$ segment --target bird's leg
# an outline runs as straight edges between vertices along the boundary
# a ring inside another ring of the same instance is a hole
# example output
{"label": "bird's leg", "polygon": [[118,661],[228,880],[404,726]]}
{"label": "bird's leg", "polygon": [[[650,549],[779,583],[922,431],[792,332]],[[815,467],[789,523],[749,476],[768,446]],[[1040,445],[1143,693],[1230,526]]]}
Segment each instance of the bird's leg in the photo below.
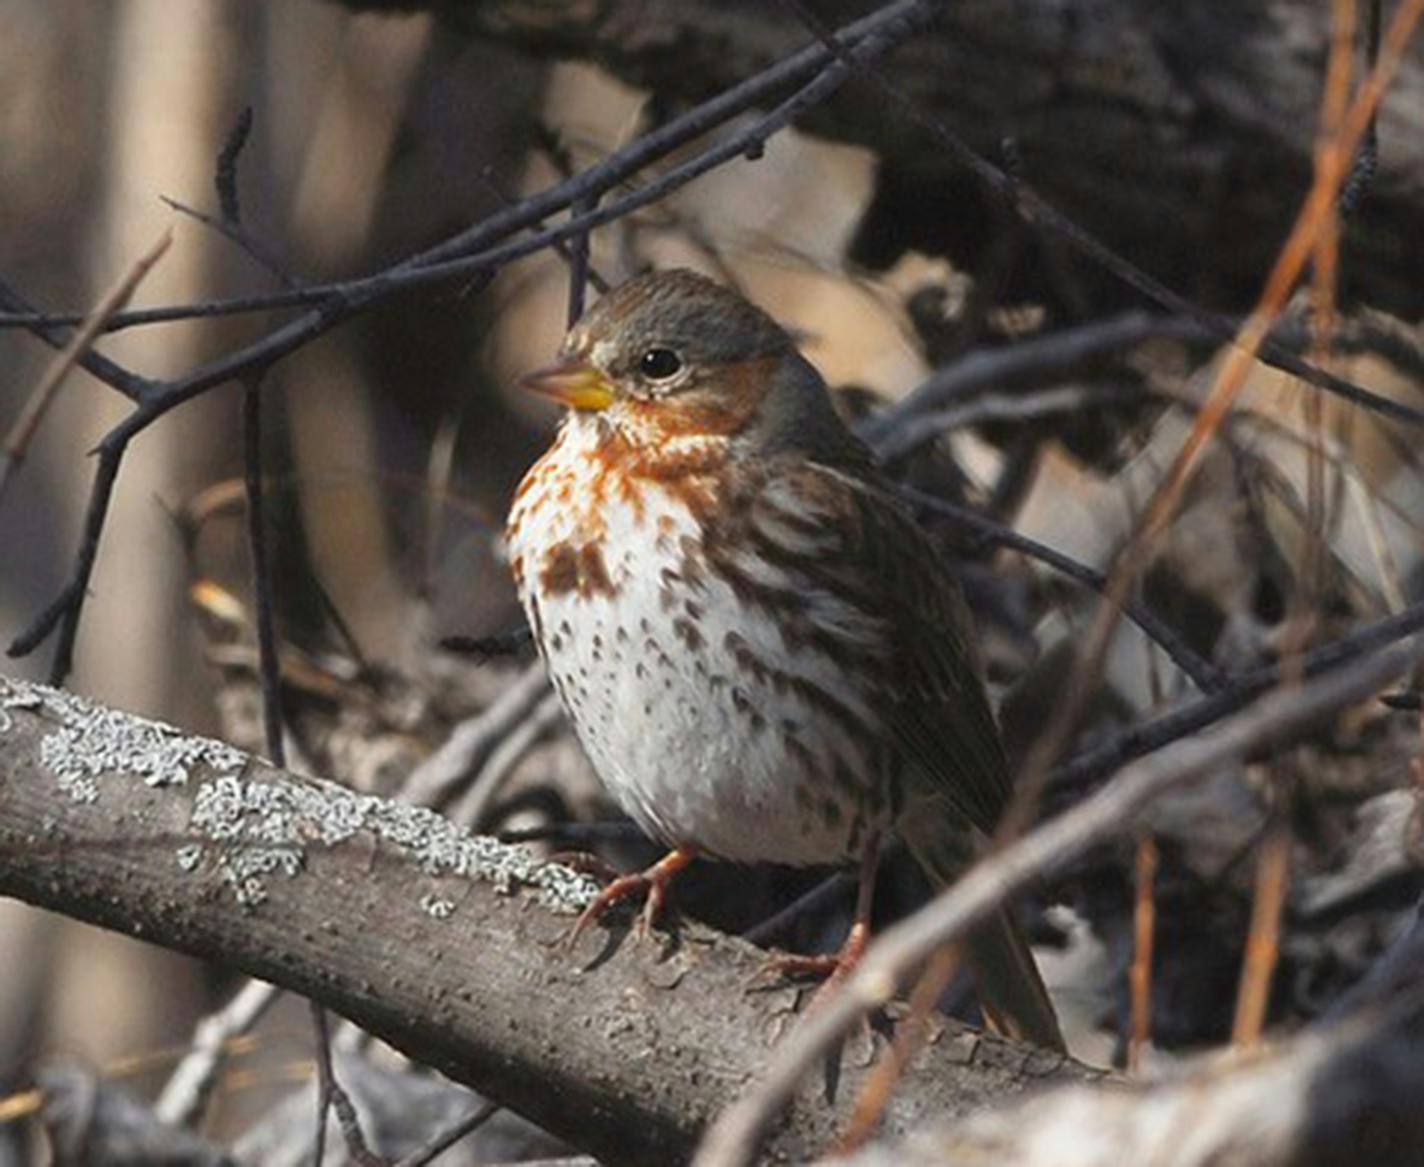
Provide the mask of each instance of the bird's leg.
{"label": "bird's leg", "polygon": [[851,973],[863,955],[871,937],[871,913],[879,854],[879,836],[873,834],[865,846],[862,855],[855,916],[849,931],[839,950],[833,954],[805,955],[785,954],[770,958],[762,972],[781,977],[820,977],[826,978],[813,1001],[822,999],[823,995]]}
{"label": "bird's leg", "polygon": [[637,924],[639,937],[648,935],[665,902],[667,887],[679,872],[692,862],[694,855],[691,850],[679,847],[671,851],[657,862],[643,871],[620,876],[607,885],[587,906],[570,932],[568,943],[573,946],[587,926],[597,920],[613,905],[627,898],[642,893],[646,893],[646,902]]}

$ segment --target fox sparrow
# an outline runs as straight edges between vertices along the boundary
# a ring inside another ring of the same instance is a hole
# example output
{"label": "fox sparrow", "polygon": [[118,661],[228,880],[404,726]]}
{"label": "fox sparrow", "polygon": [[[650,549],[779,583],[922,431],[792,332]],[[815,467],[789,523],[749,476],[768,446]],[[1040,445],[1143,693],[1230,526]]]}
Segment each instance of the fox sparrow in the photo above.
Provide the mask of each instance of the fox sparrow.
{"label": "fox sparrow", "polygon": [[[600,777],[626,812],[670,853],[646,872],[614,881],[593,904],[580,927],[622,896],[646,890],[645,924],[658,912],[668,881],[695,857],[805,865],[862,859],[862,903],[844,955],[852,960],[865,942],[877,839],[891,830],[900,835],[935,884],[948,885],[973,856],[976,840],[991,832],[1011,792],[1000,740],[972,653],[963,601],[931,544],[835,413],[821,378],[774,320],[737,295],[689,271],[669,271],[636,278],[604,295],[570,331],[557,364],[527,377],[524,384],[570,407],[555,441],[518,487],[506,530],[512,568],[529,624],[573,727]],[[974,933],[967,948],[991,1025],[1044,1044],[1061,1047],[1055,1016],[1026,945],[1006,912]]]}

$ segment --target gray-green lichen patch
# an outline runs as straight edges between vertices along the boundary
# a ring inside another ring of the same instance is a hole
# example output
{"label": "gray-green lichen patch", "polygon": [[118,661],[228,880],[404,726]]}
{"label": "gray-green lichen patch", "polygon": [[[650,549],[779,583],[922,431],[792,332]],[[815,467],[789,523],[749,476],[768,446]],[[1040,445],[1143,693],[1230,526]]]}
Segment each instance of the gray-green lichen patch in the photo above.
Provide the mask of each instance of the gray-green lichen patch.
{"label": "gray-green lichen patch", "polygon": [[99,779],[105,775],[133,775],[151,786],[186,785],[196,766],[204,765],[217,772],[239,771],[247,761],[241,752],[221,742],[185,733],[173,726],[98,706],[72,693],[46,686],[0,679],[0,733],[9,727],[8,709],[24,709],[40,712],[58,724],[41,740],[40,761],[55,776],[61,790],[77,802],[93,803],[99,796]]}
{"label": "gray-green lichen patch", "polygon": [[[223,774],[204,783],[196,792],[191,824],[197,832],[214,843],[219,869],[241,903],[254,906],[266,897],[269,875],[293,876],[301,869],[308,846],[334,847],[362,833],[413,858],[427,874],[475,879],[492,883],[502,892],[520,886],[532,889],[541,903],[557,911],[577,912],[598,892],[592,880],[568,868],[540,861],[530,851],[467,832],[434,811],[359,794],[328,782],[313,780],[272,782]],[[426,896],[420,907],[435,918],[445,918],[454,911],[454,903]],[[179,862],[195,867],[203,856],[186,848]]]}
{"label": "gray-green lichen patch", "polygon": [[[80,804],[97,801],[101,782],[136,776],[150,786],[196,785],[189,827],[195,836],[176,850],[175,860],[183,871],[194,871],[209,857],[240,903],[253,907],[266,898],[269,878],[296,876],[303,867],[308,848],[337,846],[363,833],[413,858],[427,873],[488,881],[504,892],[518,886],[531,888],[540,902],[557,911],[578,912],[598,891],[592,880],[566,867],[541,862],[530,851],[471,834],[429,809],[393,803],[316,779],[242,777],[249,757],[227,744],[185,733],[169,725],[110,710],[63,691],[0,677],[0,734],[11,726],[10,709],[31,710],[55,724],[40,742],[40,760],[68,796]],[[427,895],[419,906],[431,917],[443,920],[455,911],[455,902]]]}
{"label": "gray-green lichen patch", "polygon": [[455,912],[456,905],[453,901],[427,894],[420,900],[420,908],[434,919],[446,919]]}

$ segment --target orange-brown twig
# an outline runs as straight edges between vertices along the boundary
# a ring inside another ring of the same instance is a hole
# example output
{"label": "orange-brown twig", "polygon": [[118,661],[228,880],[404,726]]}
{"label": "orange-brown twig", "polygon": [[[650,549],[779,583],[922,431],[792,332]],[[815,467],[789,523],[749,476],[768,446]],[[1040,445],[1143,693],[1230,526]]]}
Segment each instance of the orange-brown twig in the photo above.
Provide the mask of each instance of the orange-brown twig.
{"label": "orange-brown twig", "polygon": [[171,228],[165,230],[154,245],[136,260],[117,282],[105,293],[67,342],[51,361],[0,447],[0,497],[4,491],[14,471],[23,460],[34,435],[66,376],[82,358],[111,317],[125,306],[140,283],[168,249],[172,240]]}
{"label": "orange-brown twig", "polygon": [[960,946],[952,944],[940,948],[930,960],[911,994],[907,1015],[897,1027],[892,1047],[869,1074],[857,1100],[848,1126],[839,1143],[837,1154],[848,1154],[860,1147],[872,1134],[902,1074],[919,1049],[926,1035],[929,1015],[960,966]]}
{"label": "orange-brown twig", "polygon": [[[1273,975],[1278,962],[1280,923],[1289,881],[1291,839],[1288,824],[1279,821],[1267,835],[1258,858],[1251,924],[1242,970],[1233,1029],[1233,1044],[1248,1048],[1258,1041],[1265,1024]],[[1306,533],[1300,579],[1284,641],[1283,678],[1296,685],[1303,679],[1299,663],[1313,626],[1313,607],[1323,585],[1326,533],[1324,416],[1321,395],[1304,385],[1307,456]],[[1341,149],[1352,73],[1356,22],[1356,0],[1333,0],[1331,44],[1315,149],[1316,187],[1342,180],[1354,145]],[[1312,358],[1328,367],[1335,319],[1339,247],[1339,213],[1334,197],[1316,203],[1316,231],[1313,242],[1312,321]]]}
{"label": "orange-brown twig", "polygon": [[1152,835],[1145,831],[1138,839],[1136,854],[1136,876],[1134,918],[1134,953],[1129,975],[1131,999],[1131,1029],[1128,1046],[1128,1070],[1134,1073],[1140,1069],[1141,1060],[1150,1040],[1152,968],[1155,931],[1155,882],[1159,860],[1158,848]]}
{"label": "orange-brown twig", "polygon": [[1233,1045],[1247,1049],[1257,1042],[1263,1029],[1269,1002],[1271,981],[1279,958],[1280,923],[1289,882],[1291,839],[1289,828],[1282,822],[1275,825],[1264,838],[1258,860],[1251,922],[1243,964],[1232,1036]]}

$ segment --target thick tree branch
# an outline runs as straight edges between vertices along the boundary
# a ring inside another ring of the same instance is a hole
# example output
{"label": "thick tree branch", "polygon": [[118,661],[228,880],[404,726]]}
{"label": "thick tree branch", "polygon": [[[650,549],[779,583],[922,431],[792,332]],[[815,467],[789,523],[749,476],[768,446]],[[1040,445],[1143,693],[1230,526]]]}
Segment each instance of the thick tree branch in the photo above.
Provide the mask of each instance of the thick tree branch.
{"label": "thick tree branch", "polygon": [[1160,1083],[1110,1090],[1069,1087],[1034,1099],[1029,1104],[920,1132],[905,1142],[876,1147],[854,1158],[850,1167],[978,1167],[989,1162],[1002,1167],[1113,1167],[1127,1163],[1151,1163],[1159,1167],[1204,1167],[1225,1163],[1248,1163],[1255,1167],[1350,1167],[1362,1163],[1415,1164],[1424,1145],[1424,1112],[1417,1103],[1424,1086],[1424,1012],[1417,992],[1394,1008],[1286,1042],[1260,1056],[1216,1056]]}
{"label": "thick tree branch", "polygon": [[[558,942],[593,889],[583,877],[487,839],[470,836],[439,816],[280,771],[230,748],[80,701],[58,691],[0,680],[0,892],[235,968],[317,999],[405,1051],[587,1149],[622,1163],[669,1163],[686,1159],[703,1125],[749,1082],[793,1017],[791,991],[749,992],[762,957],[748,945],[687,925],[664,951],[600,930],[574,955]],[[1060,1058],[951,1026],[922,1056],[892,1103],[887,1129],[902,1133],[927,1115],[962,1116],[1039,1082],[1083,1078],[1091,1072]],[[772,1143],[777,1154],[802,1162],[829,1143],[837,1117],[819,1089],[800,1098]],[[851,1050],[840,1071],[840,1098],[854,1097],[866,1060]]]}

